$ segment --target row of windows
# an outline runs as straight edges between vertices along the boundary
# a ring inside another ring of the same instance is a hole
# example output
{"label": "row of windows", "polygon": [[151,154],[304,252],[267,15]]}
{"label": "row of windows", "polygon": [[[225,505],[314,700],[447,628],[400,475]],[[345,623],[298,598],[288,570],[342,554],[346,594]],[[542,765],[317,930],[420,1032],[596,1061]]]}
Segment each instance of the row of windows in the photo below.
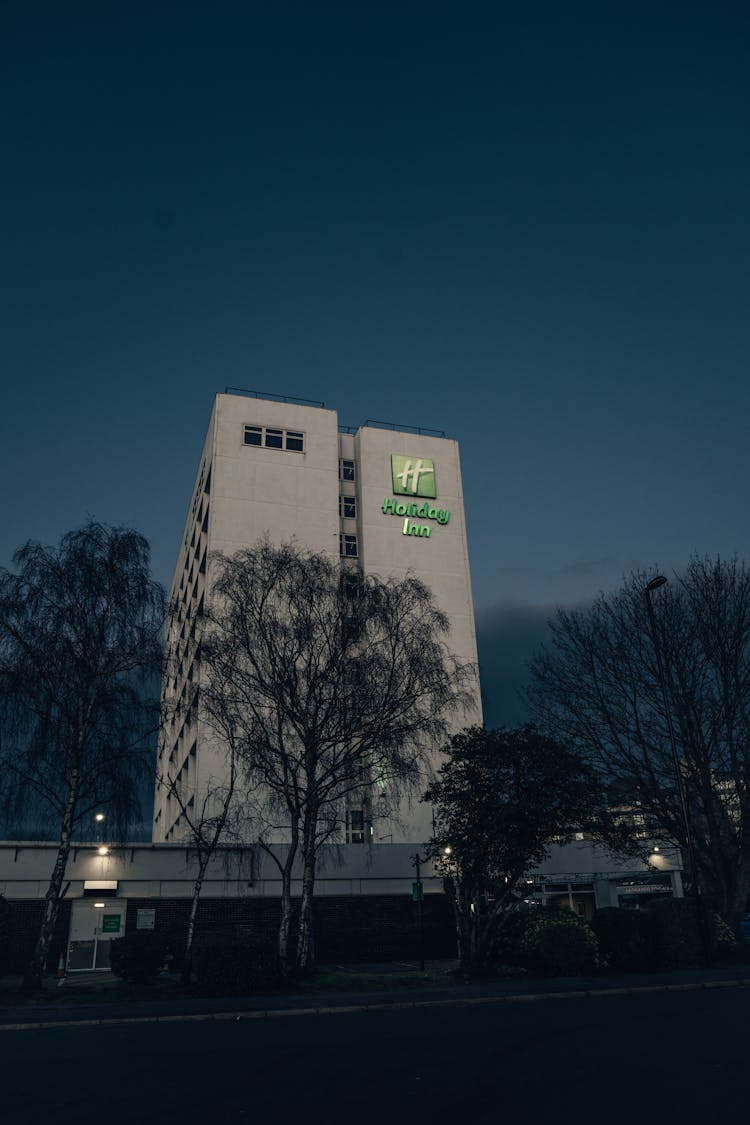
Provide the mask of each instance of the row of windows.
{"label": "row of windows", "polygon": [[243,444],[254,446],[265,446],[266,448],[285,449],[289,451],[304,452],[304,436],[303,432],[253,425],[245,425],[243,433]]}

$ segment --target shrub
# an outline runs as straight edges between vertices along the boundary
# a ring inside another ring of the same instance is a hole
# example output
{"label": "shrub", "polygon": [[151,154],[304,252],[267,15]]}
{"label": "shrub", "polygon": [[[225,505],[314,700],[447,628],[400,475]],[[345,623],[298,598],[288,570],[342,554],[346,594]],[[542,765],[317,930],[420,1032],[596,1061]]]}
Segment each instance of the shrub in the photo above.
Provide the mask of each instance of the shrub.
{"label": "shrub", "polygon": [[126,934],[121,938],[112,940],[110,946],[110,965],[113,973],[125,981],[137,983],[145,983],[159,972],[165,957],[165,937],[156,931],[135,931]]}
{"label": "shrub", "polygon": [[713,926],[714,946],[715,954],[718,960],[727,960],[732,959],[738,950],[738,943],[736,938],[731,929],[719,914],[713,913]]}
{"label": "shrub", "polygon": [[261,940],[245,939],[241,940],[209,942],[199,944],[195,949],[193,957],[193,967],[198,991],[207,995],[247,995],[270,990],[279,984],[278,954],[274,943]]}
{"label": "shrub", "polygon": [[577,974],[595,968],[597,963],[597,939],[591,927],[581,918],[570,910],[551,907],[535,907],[529,910],[517,912],[508,918],[498,937],[495,954],[498,961],[521,965],[534,972],[555,975]]}
{"label": "shrub", "polygon": [[520,943],[521,953],[528,958],[529,967],[550,975],[575,975],[597,968],[597,941],[595,933],[585,921],[569,910],[555,910],[536,917],[526,928]]}
{"label": "shrub", "polygon": [[547,911],[545,907],[537,907],[530,910],[516,910],[505,918],[501,929],[496,937],[493,952],[493,960],[498,963],[517,964],[521,959],[520,945],[525,932],[538,910]]}
{"label": "shrub", "polygon": [[592,927],[597,937],[601,962],[610,968],[622,971],[646,971],[655,967],[656,953],[654,916],[650,911],[609,907],[596,910],[592,922]]}
{"label": "shrub", "polygon": [[[703,958],[700,930],[697,919],[695,899],[663,898],[648,906],[647,911],[653,916],[656,955],[659,966],[666,968],[680,968],[696,966],[702,964]],[[708,913],[709,937],[713,946],[713,917]]]}

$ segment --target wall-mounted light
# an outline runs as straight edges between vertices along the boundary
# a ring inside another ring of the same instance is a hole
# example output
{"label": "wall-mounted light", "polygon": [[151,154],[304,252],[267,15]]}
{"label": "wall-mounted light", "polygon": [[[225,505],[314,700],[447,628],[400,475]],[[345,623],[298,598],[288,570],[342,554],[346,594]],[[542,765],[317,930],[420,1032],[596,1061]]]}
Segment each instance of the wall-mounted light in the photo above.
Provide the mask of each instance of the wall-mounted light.
{"label": "wall-mounted light", "polygon": [[100,856],[107,856],[109,853],[109,847],[102,845],[96,850]]}

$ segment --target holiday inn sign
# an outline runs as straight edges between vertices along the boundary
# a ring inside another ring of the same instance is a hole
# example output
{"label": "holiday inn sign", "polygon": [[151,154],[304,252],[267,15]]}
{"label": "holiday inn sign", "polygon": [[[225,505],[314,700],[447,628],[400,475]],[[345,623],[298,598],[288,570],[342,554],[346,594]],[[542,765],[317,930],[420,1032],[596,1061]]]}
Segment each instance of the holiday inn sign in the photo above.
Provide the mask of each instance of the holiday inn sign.
{"label": "holiday inn sign", "polygon": [[417,497],[425,501],[419,505],[415,500],[410,503],[394,498],[384,498],[381,512],[403,518],[402,534],[428,539],[431,535],[431,528],[429,523],[422,524],[411,522],[411,518],[434,521],[441,525],[448,524],[450,516],[450,511],[428,504],[427,500],[436,498],[436,479],[434,463],[431,459],[391,455],[391,472],[393,492],[396,496]]}

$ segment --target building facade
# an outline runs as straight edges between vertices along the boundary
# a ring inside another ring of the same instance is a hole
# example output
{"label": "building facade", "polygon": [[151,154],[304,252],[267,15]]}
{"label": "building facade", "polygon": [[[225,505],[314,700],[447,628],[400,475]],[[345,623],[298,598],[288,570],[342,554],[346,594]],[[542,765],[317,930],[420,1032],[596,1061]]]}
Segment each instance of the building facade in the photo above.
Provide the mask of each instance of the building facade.
{"label": "building facade", "polygon": [[[230,554],[266,539],[276,545],[295,541],[300,547],[339,559],[343,570],[385,578],[414,573],[426,583],[450,621],[449,645],[456,656],[476,668],[477,656],[458,444],[437,432],[367,423],[355,429],[340,426],[336,412],[318,404],[227,392],[216,396],[193,490],[171,591],[173,612],[167,644],[173,658],[163,686],[165,713],[175,716],[166,722],[159,745],[158,776],[173,779],[175,785],[156,784],[153,831],[154,842],[177,842],[186,836],[184,809],[197,802],[226,770],[224,750],[204,725],[192,700],[200,687],[201,618],[210,594],[212,555]],[[417,801],[402,803],[392,820],[379,825],[374,839],[367,836],[373,829],[353,819],[349,843],[424,843],[431,833],[431,811]],[[455,728],[482,721],[477,678],[472,708],[455,716]]]}

